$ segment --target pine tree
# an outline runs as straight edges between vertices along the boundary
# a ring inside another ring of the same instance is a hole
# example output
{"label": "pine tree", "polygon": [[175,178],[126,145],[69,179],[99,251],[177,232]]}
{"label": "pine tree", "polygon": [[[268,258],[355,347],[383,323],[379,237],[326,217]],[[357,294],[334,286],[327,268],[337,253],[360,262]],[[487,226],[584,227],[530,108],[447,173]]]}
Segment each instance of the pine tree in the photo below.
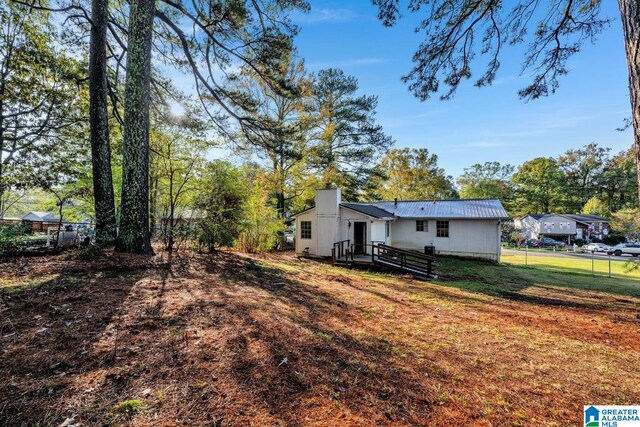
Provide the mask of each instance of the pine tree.
{"label": "pine tree", "polygon": [[92,20],[90,40],[89,67],[89,94],[90,100],[89,117],[93,172],[93,185],[96,225],[96,240],[98,244],[114,242],[117,234],[116,226],[115,203],[111,165],[111,153],[109,137],[108,107],[107,66],[107,46],[108,0],[92,0]]}
{"label": "pine tree", "polygon": [[116,248],[120,251],[132,253],[149,254],[153,253],[150,240],[148,195],[149,153],[149,112],[153,23],[155,8],[155,0],[135,0],[131,1],[127,61],[127,72],[125,90],[125,105],[123,148],[122,188],[120,230]]}
{"label": "pine tree", "polygon": [[381,125],[377,124],[375,120],[377,96],[357,95],[358,83],[355,77],[345,75],[343,71],[338,69],[328,69],[318,72],[313,88],[310,108],[313,124],[311,137],[315,142],[312,158],[312,165],[317,169],[325,184],[334,184],[342,187],[346,199],[354,200],[359,198],[361,191],[375,173],[374,162],[377,156],[388,151],[393,144],[393,139],[384,133]]}

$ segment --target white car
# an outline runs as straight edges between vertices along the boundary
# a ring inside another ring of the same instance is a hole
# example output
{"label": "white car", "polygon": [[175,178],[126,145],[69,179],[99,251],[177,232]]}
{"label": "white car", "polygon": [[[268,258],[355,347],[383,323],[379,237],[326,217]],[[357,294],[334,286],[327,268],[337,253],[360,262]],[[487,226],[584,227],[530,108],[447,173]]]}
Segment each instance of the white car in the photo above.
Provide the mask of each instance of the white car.
{"label": "white car", "polygon": [[610,251],[611,247],[605,244],[601,243],[591,243],[584,246],[583,247],[584,250],[591,252],[605,252]]}
{"label": "white car", "polygon": [[640,244],[636,243],[621,243],[609,249],[607,252],[610,255],[620,256],[624,254],[628,254],[636,257],[640,255]]}

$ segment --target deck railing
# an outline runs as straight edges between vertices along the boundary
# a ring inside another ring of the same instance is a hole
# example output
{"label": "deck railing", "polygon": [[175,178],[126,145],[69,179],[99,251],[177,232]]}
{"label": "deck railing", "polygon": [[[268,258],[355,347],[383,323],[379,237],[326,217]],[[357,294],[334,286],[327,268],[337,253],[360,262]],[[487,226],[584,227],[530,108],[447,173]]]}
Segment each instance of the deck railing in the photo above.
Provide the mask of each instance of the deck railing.
{"label": "deck railing", "polygon": [[[436,260],[436,257],[432,255],[427,255],[418,251],[402,249],[387,245],[382,242],[375,242],[364,244],[350,244],[350,240],[344,240],[339,242],[335,242],[332,249],[332,265],[339,264],[349,266],[356,264],[374,264],[394,268],[404,272],[426,276],[433,276],[433,264]],[[360,253],[356,253],[356,247],[358,250]],[[369,262],[366,258],[370,258]]]}
{"label": "deck railing", "polygon": [[433,263],[437,257],[429,255],[414,251],[396,248],[385,244],[377,244],[374,250],[378,252],[371,257],[375,257],[377,254],[377,258],[372,258],[378,261],[378,264],[387,265],[397,268],[404,272],[417,273],[429,276],[433,276]]}
{"label": "deck railing", "polygon": [[350,244],[350,240],[348,239],[333,243],[332,251],[332,265],[335,266],[336,262],[344,261],[348,263],[348,259]]}

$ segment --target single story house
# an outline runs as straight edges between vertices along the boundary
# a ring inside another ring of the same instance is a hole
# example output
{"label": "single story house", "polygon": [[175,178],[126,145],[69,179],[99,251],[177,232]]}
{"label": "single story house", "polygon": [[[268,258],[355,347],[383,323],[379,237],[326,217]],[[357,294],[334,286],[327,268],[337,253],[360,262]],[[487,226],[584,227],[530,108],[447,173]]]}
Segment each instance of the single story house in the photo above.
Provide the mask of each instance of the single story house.
{"label": "single story house", "polygon": [[529,214],[515,220],[515,228],[519,230],[527,239],[536,239],[540,237],[549,237],[569,243],[577,239],[587,241],[604,239],[609,233],[609,219],[597,215],[583,214],[561,214],[552,213],[548,214]]}
{"label": "single story house", "polygon": [[434,246],[437,254],[488,259],[499,263],[501,244],[501,221],[509,219],[506,212],[498,199],[390,201],[363,203],[342,203],[340,188],[326,188],[316,191],[315,206],[294,215],[296,227],[295,245],[297,253],[323,257],[330,257],[334,243],[348,239],[354,246],[354,253],[369,254],[372,244],[382,243],[399,248],[423,251],[425,246]]}

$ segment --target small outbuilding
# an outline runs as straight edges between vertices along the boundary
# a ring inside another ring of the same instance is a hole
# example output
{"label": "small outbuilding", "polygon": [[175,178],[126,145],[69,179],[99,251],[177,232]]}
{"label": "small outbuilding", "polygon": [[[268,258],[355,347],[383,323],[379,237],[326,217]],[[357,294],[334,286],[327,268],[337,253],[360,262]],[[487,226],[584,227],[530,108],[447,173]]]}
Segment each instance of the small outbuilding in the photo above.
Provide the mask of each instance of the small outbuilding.
{"label": "small outbuilding", "polygon": [[295,215],[296,230],[295,245],[297,253],[323,257],[330,257],[335,243],[348,240],[355,254],[369,254],[372,246],[380,243],[402,249],[424,251],[426,246],[434,246],[436,254],[486,259],[499,262],[501,246],[501,222],[510,218],[498,199],[466,199],[405,201],[401,200],[360,203],[342,202],[340,188],[327,188],[316,191],[315,206]]}

